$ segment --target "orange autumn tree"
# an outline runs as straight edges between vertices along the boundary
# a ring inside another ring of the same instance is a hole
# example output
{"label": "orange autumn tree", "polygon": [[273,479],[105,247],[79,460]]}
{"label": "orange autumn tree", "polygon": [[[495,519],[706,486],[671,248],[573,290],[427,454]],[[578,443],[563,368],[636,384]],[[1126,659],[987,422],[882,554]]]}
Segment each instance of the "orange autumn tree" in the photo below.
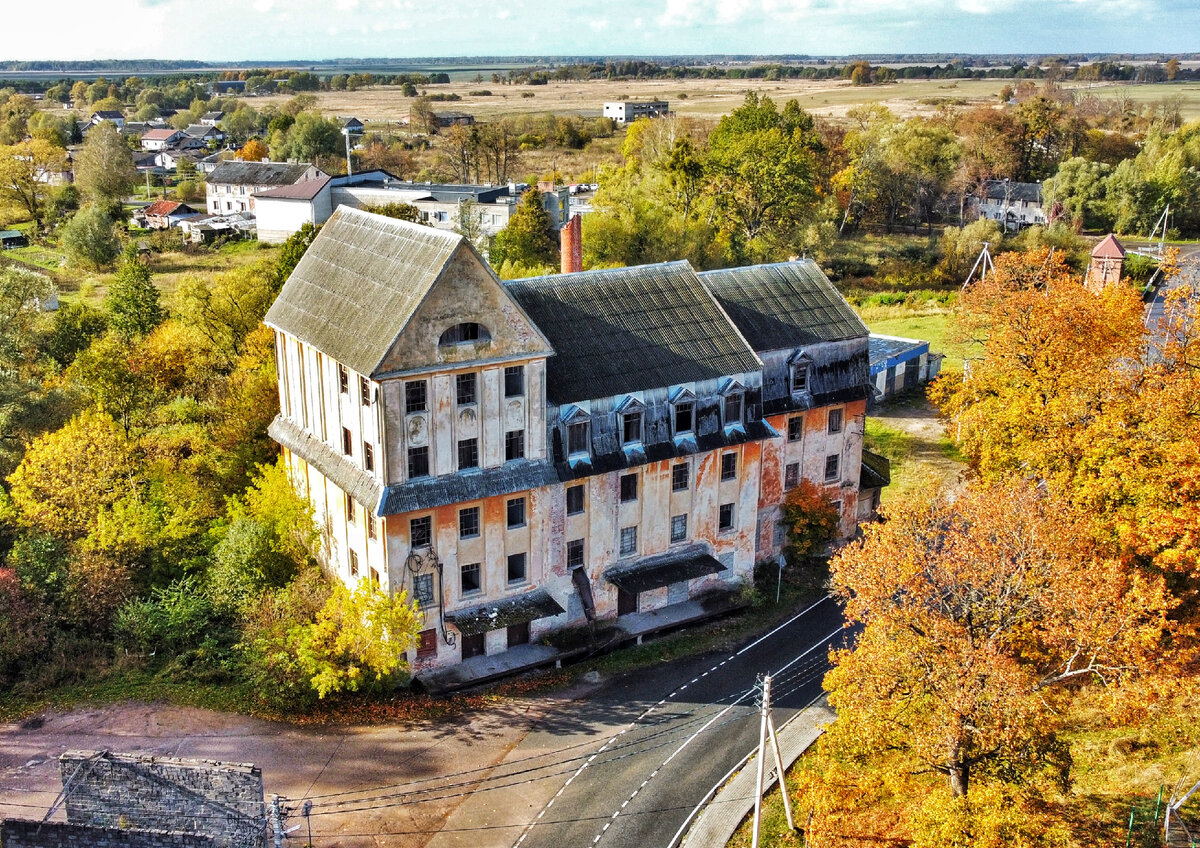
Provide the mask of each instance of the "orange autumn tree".
{"label": "orange autumn tree", "polygon": [[[953,496],[917,497],[885,510],[885,522],[867,527],[863,538],[846,547],[832,562],[833,590],[845,601],[847,621],[862,628],[852,650],[837,651],[825,685],[838,716],[823,746],[836,759],[869,765],[886,756],[898,775],[940,774],[945,779],[941,792],[925,793],[933,810],[962,798],[1013,798],[1012,788],[1026,797],[1063,790],[1069,783],[1070,756],[1058,735],[1062,708],[1083,681],[1120,687],[1160,660],[1158,648],[1171,632],[1167,614],[1172,603],[1161,579],[1129,571],[1097,544],[1090,522],[1030,483],[1014,482],[998,486],[974,485]],[[913,812],[913,825],[919,833],[923,813]],[[944,821],[931,831],[947,839]],[[972,844],[983,835],[958,834]]]}

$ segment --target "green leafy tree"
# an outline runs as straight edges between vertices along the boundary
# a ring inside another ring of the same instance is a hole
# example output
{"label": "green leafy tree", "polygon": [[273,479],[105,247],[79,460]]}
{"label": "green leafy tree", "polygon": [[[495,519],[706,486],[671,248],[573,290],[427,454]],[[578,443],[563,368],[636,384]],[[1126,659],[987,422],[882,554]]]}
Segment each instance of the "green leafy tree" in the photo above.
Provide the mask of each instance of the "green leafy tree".
{"label": "green leafy tree", "polygon": [[140,258],[135,247],[131,246],[125,252],[120,266],[109,288],[104,304],[112,330],[127,339],[138,338],[147,334],[163,320],[165,313],[160,302],[160,292],[153,282],[149,268]]}
{"label": "green leafy tree", "polygon": [[35,138],[0,148],[0,209],[6,208],[25,212],[40,227],[44,220],[42,204],[52,190],[47,175],[61,173],[66,167],[67,157],[66,152],[61,146],[43,138]]}
{"label": "green leafy tree", "polygon": [[1067,221],[1079,228],[1090,229],[1106,227],[1111,224],[1106,206],[1107,178],[1111,169],[1104,164],[1079,157],[1074,157],[1062,163],[1053,177],[1043,183],[1044,203],[1050,207],[1060,204]]}
{"label": "green leafy tree", "polygon": [[49,327],[41,336],[38,343],[40,350],[64,368],[70,365],[78,354],[85,349],[108,328],[108,319],[105,313],[85,303],[77,302],[62,303],[54,314]]}
{"label": "green leafy tree", "polygon": [[246,337],[259,325],[277,294],[272,285],[272,269],[258,265],[220,273],[210,278],[190,276],[180,284],[177,295],[178,309],[184,321],[200,330],[208,339],[213,350],[222,356],[231,367],[242,353]]}
{"label": "green leafy tree", "polygon": [[272,292],[272,297],[278,294],[284,283],[298,264],[320,230],[320,226],[305,222],[297,231],[287,238],[279,250],[274,271],[271,276]]}
{"label": "green leafy tree", "polygon": [[529,267],[552,266],[558,261],[558,250],[552,222],[542,203],[542,194],[532,187],[523,194],[509,219],[507,226],[493,239],[490,260],[495,268],[507,263]]}
{"label": "green leafy tree", "polygon": [[93,128],[88,134],[74,161],[75,182],[87,202],[106,208],[112,214],[120,212],[120,200],[130,193],[138,177],[129,147],[125,143],[116,127],[110,122],[105,121]]}
{"label": "green leafy tree", "polygon": [[110,266],[120,253],[120,241],[117,235],[115,223],[107,210],[100,205],[86,205],[63,227],[61,241],[64,249],[72,263],[88,268],[99,270]]}
{"label": "green leafy tree", "polygon": [[419,222],[420,212],[414,205],[401,202],[394,202],[385,204],[368,206],[364,210],[380,215],[414,223]]}

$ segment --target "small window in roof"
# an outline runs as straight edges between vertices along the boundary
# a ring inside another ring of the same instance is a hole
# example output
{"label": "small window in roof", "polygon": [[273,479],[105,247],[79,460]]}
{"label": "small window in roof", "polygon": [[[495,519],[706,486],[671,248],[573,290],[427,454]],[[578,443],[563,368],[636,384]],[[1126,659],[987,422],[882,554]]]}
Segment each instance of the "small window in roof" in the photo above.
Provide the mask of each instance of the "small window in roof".
{"label": "small window in roof", "polygon": [[490,342],[490,333],[487,328],[480,324],[473,322],[465,322],[453,326],[444,331],[439,340],[439,346],[447,346],[470,342]]}

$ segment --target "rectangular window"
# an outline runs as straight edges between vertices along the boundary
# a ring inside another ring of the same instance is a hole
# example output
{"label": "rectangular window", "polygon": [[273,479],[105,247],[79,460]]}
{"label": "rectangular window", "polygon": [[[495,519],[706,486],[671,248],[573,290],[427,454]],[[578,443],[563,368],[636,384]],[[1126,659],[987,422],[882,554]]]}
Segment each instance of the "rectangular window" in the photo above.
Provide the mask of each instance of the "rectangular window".
{"label": "rectangular window", "polygon": [[504,371],[504,396],[507,398],[523,396],[525,392],[524,383],[524,366],[519,365],[506,367]]}
{"label": "rectangular window", "polygon": [[828,482],[836,481],[839,476],[839,455],[827,455],[825,466],[825,481]]}
{"label": "rectangular window", "polygon": [[721,461],[721,480],[729,480],[736,479],[737,473],[737,454],[732,452],[722,454]]}
{"label": "rectangular window", "polygon": [[805,364],[793,365],[791,371],[791,391],[794,393],[802,393],[808,390],[807,378],[808,374],[808,366]]}
{"label": "rectangular window", "polygon": [[380,587],[380,575],[377,569],[373,568],[369,568],[369,577],[371,584],[376,587]]}
{"label": "rectangular window", "polygon": [[345,503],[346,519],[348,523],[354,523],[355,519],[355,502],[352,496],[348,492],[345,495]]}
{"label": "rectangular window", "polygon": [[622,423],[623,443],[628,444],[642,441],[642,415],[640,411],[624,413],[622,417]]}
{"label": "rectangular window", "polygon": [[785,482],[784,480],[785,489],[792,489],[799,485],[800,471],[800,464],[798,463],[790,463],[785,466]]}
{"label": "rectangular window", "polygon": [[734,503],[728,503],[719,505],[719,532],[727,532],[732,530],[734,526]]}
{"label": "rectangular window", "polygon": [[689,433],[693,430],[694,412],[694,405],[689,402],[682,402],[675,405],[674,421],[676,435]]}
{"label": "rectangular window", "polygon": [[477,438],[463,439],[458,441],[458,466],[459,470],[471,469],[479,467],[478,442]]}
{"label": "rectangular window", "polygon": [[351,432],[348,428],[342,427],[342,446],[344,455],[348,456],[352,456],[352,436]]}
{"label": "rectangular window", "polygon": [[374,455],[373,446],[369,443],[364,443],[363,450],[363,462],[364,470],[370,472],[374,471]]}
{"label": "rectangular window", "polygon": [[371,406],[371,383],[365,378],[360,376],[360,392],[361,402],[363,406]]}
{"label": "rectangular window", "polygon": [[476,506],[460,509],[458,521],[460,538],[470,538],[480,536],[480,508]]}
{"label": "rectangular window", "polygon": [[687,514],[684,515],[672,516],[671,521],[671,528],[670,539],[671,543],[676,543],[685,541],[687,537]]}
{"label": "rectangular window", "polygon": [[672,491],[684,491],[688,489],[689,485],[689,465],[685,462],[673,464],[672,471]]}
{"label": "rectangular window", "polygon": [[368,537],[371,539],[378,539],[377,518],[372,512],[366,511]]}
{"label": "rectangular window", "polygon": [[742,423],[742,417],[743,399],[741,394],[731,394],[724,399],[724,421],[726,426]]}
{"label": "rectangular window", "polygon": [[575,485],[567,488],[566,493],[566,507],[568,515],[581,514],[584,510],[584,485]]}
{"label": "rectangular window", "polygon": [[567,564],[568,568],[575,568],[584,566],[584,540],[579,539],[567,541]]}
{"label": "rectangular window", "polygon": [[412,548],[430,547],[432,540],[432,518],[428,516],[418,518],[410,519],[410,543]]}
{"label": "rectangular window", "polygon": [[623,502],[636,501],[638,496],[638,477],[636,473],[622,475],[620,479],[620,500]]}
{"label": "rectangular window", "polygon": [[437,633],[435,628],[432,628],[421,631],[420,630],[416,653],[418,659],[424,659],[435,657],[437,653]]}
{"label": "rectangular window", "polygon": [[507,527],[511,529],[524,526],[526,522],[526,503],[525,498],[515,498],[507,501]]}
{"label": "rectangular window", "polygon": [[476,384],[476,374],[472,373],[456,375],[456,398],[458,406],[475,404],[477,399]]}
{"label": "rectangular window", "polygon": [[406,414],[410,414],[419,412],[423,412],[427,410],[427,381],[423,380],[419,380],[409,382],[405,384],[405,408]]}
{"label": "rectangular window", "polygon": [[511,554],[507,558],[507,583],[511,585],[525,582],[527,578],[526,557],[526,553]]}
{"label": "rectangular window", "polygon": [[836,434],[842,432],[843,420],[843,410],[839,408],[830,410],[828,416],[828,434]]}
{"label": "rectangular window", "polygon": [[620,555],[626,557],[637,553],[637,542],[638,528],[635,526],[620,529]]}
{"label": "rectangular window", "polygon": [[585,421],[568,424],[567,428],[568,434],[568,450],[569,454],[574,454],[585,453],[589,451],[589,423]]}
{"label": "rectangular window", "polygon": [[413,600],[415,600],[420,608],[425,608],[433,605],[434,601],[433,578],[433,573],[427,574],[418,574],[413,577]]}
{"label": "rectangular window", "polygon": [[801,440],[803,433],[803,416],[794,416],[788,419],[788,442],[796,442]]}
{"label": "rectangular window", "polygon": [[505,460],[508,461],[524,458],[525,454],[525,439],[524,430],[516,430],[506,432],[505,441]]}
{"label": "rectangular window", "polygon": [[350,550],[349,553],[349,560],[350,576],[357,576],[359,571],[359,561],[357,552]]}
{"label": "rectangular window", "polygon": [[428,446],[426,446],[408,448],[408,478],[411,479],[422,477],[429,476],[429,469]]}
{"label": "rectangular window", "polygon": [[345,366],[339,363],[337,367],[338,373],[339,389],[340,393],[348,394],[349,388],[349,377],[348,372]]}
{"label": "rectangular window", "polygon": [[481,591],[481,568],[480,563],[470,563],[461,565],[460,574],[460,594],[464,596],[479,592]]}

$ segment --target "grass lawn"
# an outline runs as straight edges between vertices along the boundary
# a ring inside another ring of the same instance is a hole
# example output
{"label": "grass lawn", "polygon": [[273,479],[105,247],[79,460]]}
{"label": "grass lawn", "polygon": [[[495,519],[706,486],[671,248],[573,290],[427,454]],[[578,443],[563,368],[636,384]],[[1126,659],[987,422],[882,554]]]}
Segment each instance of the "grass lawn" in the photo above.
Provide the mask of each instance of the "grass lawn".
{"label": "grass lawn", "polygon": [[945,354],[941,371],[962,373],[963,365],[962,353],[956,347],[948,346],[945,339],[951,316],[948,312],[944,311],[932,314],[910,313],[876,320],[869,317],[864,318],[872,333],[925,340],[930,341],[930,351]]}

